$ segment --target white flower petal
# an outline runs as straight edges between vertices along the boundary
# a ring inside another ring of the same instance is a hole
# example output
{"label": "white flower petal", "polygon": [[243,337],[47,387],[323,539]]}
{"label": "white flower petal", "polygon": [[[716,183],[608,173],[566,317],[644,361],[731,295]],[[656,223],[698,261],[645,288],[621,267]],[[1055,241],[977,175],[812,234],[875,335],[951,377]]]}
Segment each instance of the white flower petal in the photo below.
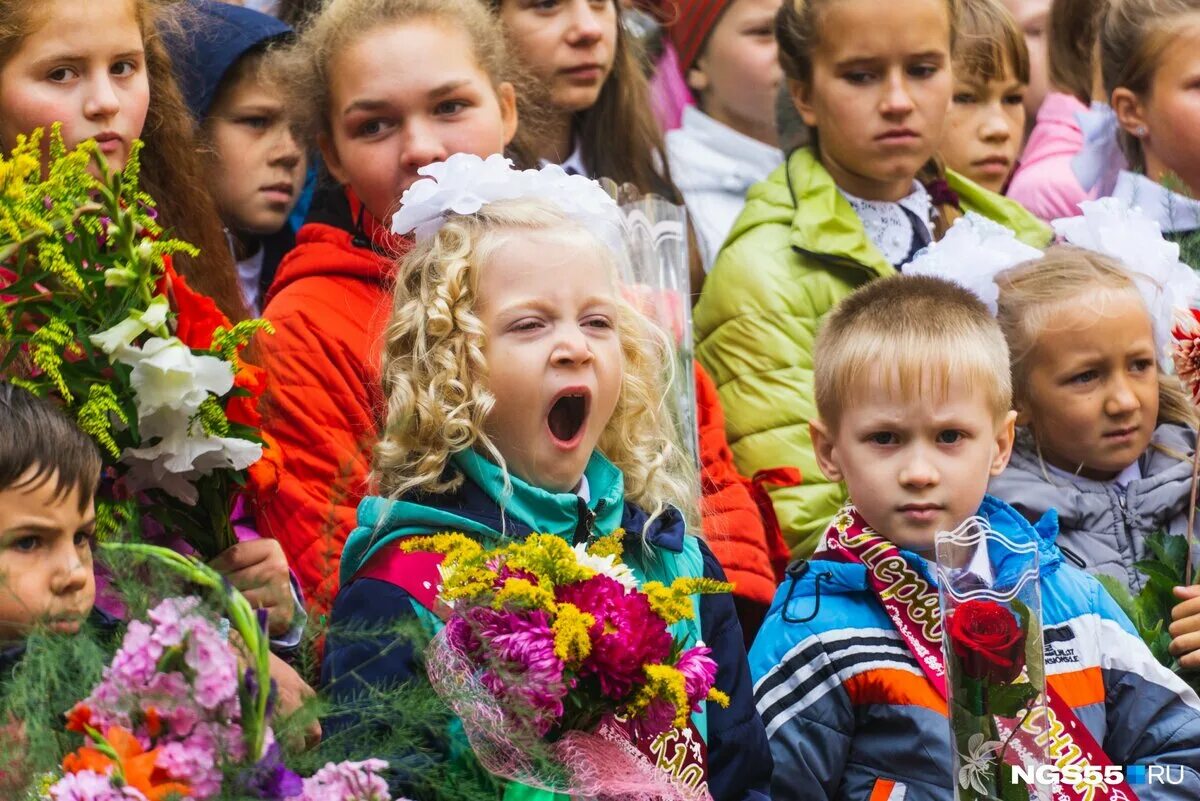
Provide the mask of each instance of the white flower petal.
{"label": "white flower petal", "polygon": [[89,341],[108,355],[112,355],[128,347],[132,341],[145,332],[146,326],[136,316],[131,316],[112,327],[89,337]]}
{"label": "white flower petal", "polygon": [[1157,222],[1115,197],[1080,203],[1081,216],[1056,220],[1052,224],[1057,234],[1068,243],[1105,254],[1121,262],[1132,274],[1145,303],[1153,325],[1156,344],[1164,368],[1171,369],[1169,354],[1171,329],[1177,310],[1185,308],[1200,296],[1200,276],[1179,260],[1179,245],[1165,240]]}
{"label": "white flower petal", "polygon": [[997,311],[999,291],[994,279],[1002,272],[1020,263],[1041,257],[1042,252],[1019,241],[1010,229],[974,213],[969,213],[957,221],[940,241],[931,245],[920,253],[904,269],[905,275],[929,275],[959,284],[980,298],[994,315]]}
{"label": "white flower petal", "polygon": [[215,357],[195,354],[177,338],[156,338],[151,339],[141,348],[126,348],[117,358],[133,367],[131,378],[140,418],[148,416],[165,407],[191,415],[195,413],[210,393],[219,396],[226,394],[232,389],[234,377],[229,363]]}

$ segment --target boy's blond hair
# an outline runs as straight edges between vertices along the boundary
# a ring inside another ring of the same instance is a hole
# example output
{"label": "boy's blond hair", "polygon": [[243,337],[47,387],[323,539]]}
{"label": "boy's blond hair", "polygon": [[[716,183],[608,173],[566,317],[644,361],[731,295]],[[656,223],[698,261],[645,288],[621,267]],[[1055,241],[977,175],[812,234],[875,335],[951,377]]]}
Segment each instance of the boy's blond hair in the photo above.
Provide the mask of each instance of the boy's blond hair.
{"label": "boy's blond hair", "polygon": [[881,374],[889,390],[898,390],[905,398],[932,392],[945,397],[952,382],[964,381],[971,390],[982,392],[998,421],[1011,409],[1012,397],[1008,347],[1000,327],[981,300],[963,287],[937,278],[901,275],[870,282],[843,300],[827,317],[817,339],[814,358],[815,399],[821,420],[835,431],[845,408],[863,388],[866,382]]}

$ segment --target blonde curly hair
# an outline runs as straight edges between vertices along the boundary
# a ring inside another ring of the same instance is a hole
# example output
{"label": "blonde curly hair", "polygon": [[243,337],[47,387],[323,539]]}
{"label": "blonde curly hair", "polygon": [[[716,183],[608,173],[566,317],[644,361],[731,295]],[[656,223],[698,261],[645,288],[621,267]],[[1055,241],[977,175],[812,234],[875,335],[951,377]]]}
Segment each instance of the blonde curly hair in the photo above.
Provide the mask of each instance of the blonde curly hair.
{"label": "blonde curly hair", "polygon": [[[472,215],[451,215],[436,235],[414,247],[401,261],[396,277],[392,313],[384,338],[382,376],[386,413],[382,436],[375,448],[372,478],[380,494],[394,498],[409,493],[445,493],[457,489],[464,477],[451,467],[451,456],[470,447],[486,452],[508,475],[506,462],[485,431],[485,421],[495,402],[487,387],[484,326],[476,313],[479,272],[512,235],[525,231],[555,231],[586,248],[609,254],[609,268],[616,282],[616,261],[600,240],[549,203],[529,198],[490,203]],[[698,531],[696,472],[678,439],[666,392],[673,375],[664,375],[664,365],[672,364],[672,344],[667,334],[618,296],[617,330],[624,360],[623,379],[616,407],[598,442],[599,450],[623,472],[626,498],[656,516],[669,505],[680,509],[692,530]]]}

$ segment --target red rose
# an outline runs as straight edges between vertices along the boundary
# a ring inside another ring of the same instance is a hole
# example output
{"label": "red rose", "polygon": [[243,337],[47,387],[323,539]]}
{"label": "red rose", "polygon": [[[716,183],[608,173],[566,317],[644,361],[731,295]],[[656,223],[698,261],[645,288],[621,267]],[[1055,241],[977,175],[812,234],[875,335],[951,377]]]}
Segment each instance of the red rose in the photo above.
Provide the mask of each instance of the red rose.
{"label": "red rose", "polygon": [[966,674],[975,679],[1004,684],[1012,683],[1020,674],[1025,664],[1025,635],[1013,613],[998,603],[990,601],[971,600],[960,605],[950,617],[946,629],[953,651],[960,661]]}

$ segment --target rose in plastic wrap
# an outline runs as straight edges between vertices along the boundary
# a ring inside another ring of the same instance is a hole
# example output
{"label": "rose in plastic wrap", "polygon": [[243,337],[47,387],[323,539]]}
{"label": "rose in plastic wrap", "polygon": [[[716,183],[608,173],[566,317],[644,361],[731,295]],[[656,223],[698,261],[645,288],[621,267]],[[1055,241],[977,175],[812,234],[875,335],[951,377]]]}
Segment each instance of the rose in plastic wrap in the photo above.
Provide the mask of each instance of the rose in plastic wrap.
{"label": "rose in plastic wrap", "polygon": [[949,620],[946,630],[953,652],[961,662],[965,673],[972,678],[1000,684],[1012,683],[1020,674],[1025,665],[1025,634],[1013,613],[999,603],[982,600],[969,600],[959,606]]}

